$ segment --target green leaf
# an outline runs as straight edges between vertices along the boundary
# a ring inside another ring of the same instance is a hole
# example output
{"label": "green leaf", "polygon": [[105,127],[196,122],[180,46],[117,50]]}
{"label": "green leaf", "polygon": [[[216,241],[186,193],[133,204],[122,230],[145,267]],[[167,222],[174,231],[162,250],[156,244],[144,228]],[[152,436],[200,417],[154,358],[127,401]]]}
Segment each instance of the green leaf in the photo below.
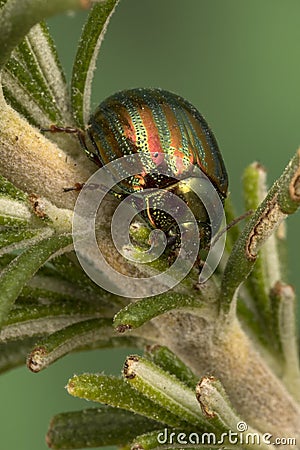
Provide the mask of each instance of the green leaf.
{"label": "green leaf", "polygon": [[67,387],[69,394],[92,401],[106,404],[140,414],[149,418],[173,427],[177,427],[185,429],[189,426],[185,421],[158,405],[153,401],[138,392],[129,385],[123,380],[119,378],[97,374],[82,374],[84,375],[75,376],[69,380]]}
{"label": "green leaf", "polygon": [[43,237],[51,236],[52,230],[46,228],[38,229],[22,229],[16,228],[8,228],[1,232],[0,237],[0,256],[7,253],[22,249],[29,246],[38,241]]}
{"label": "green leaf", "polygon": [[0,196],[8,197],[17,201],[24,202],[26,202],[28,197],[24,192],[14,186],[14,185],[1,175],[0,176]]}
{"label": "green leaf", "polygon": [[4,67],[13,51],[23,39],[34,25],[46,18],[56,14],[71,10],[83,9],[90,3],[80,0],[38,0],[40,1],[32,0],[7,0],[0,10],[0,46],[1,50],[0,61],[0,70]]}
{"label": "green leaf", "polygon": [[[137,435],[129,447],[136,449],[151,450],[158,448],[162,448],[160,447],[165,444],[169,444],[168,440],[169,440],[167,436],[170,436],[170,433],[174,433],[174,436],[180,432],[175,429],[171,429],[165,428],[163,429],[149,432],[139,436]],[[173,444],[172,447],[173,449]]]}
{"label": "green leaf", "polygon": [[241,284],[248,276],[256,262],[258,253],[262,246],[277,228],[283,219],[289,214],[295,213],[300,206],[299,181],[300,155],[300,150],[298,150],[278,180],[273,185],[267,195],[249,221],[242,232],[231,253],[226,265],[223,276],[219,300],[223,313],[228,314],[235,292]]}
{"label": "green leaf", "polygon": [[220,381],[211,376],[209,377],[202,377],[202,378],[197,385],[196,389],[197,399],[205,416],[210,419],[215,426],[226,431],[226,429],[235,429],[236,425],[240,419],[235,413],[227,395]]}
{"label": "green leaf", "polygon": [[55,449],[68,449],[97,447],[111,445],[123,445],[132,440],[137,434],[144,433],[151,430],[158,429],[163,425],[136,414],[106,406],[99,408],[65,413],[55,416],[51,421],[47,435],[46,440],[49,447]]}
{"label": "green leaf", "polygon": [[63,125],[72,125],[68,93],[64,75],[62,71],[54,45],[47,28],[45,24],[38,24],[32,28],[24,40],[13,53],[6,66],[3,76],[4,94],[8,101],[15,109],[29,120],[32,124],[44,127],[48,127],[50,123],[55,123]]}
{"label": "green leaf", "polygon": [[1,272],[0,277],[0,324],[2,325],[8,313],[24,286],[33,276],[42,265],[52,256],[57,252],[71,245],[72,243],[72,235],[54,235],[43,240],[33,245],[18,256]]}
{"label": "green leaf", "polygon": [[[38,274],[44,273],[44,267],[42,267],[36,276],[31,280],[30,285],[24,287],[17,300],[15,307],[23,306],[26,307],[26,303],[30,304],[34,303],[47,306],[48,305],[61,305],[61,307],[65,307],[77,305],[82,308],[81,303],[88,305],[92,302],[96,312],[98,311],[99,299],[92,298],[94,299],[87,298],[86,293],[81,292],[78,288],[70,291],[62,289],[67,285],[60,285],[58,280],[52,279],[52,285],[50,282],[50,290],[46,287],[41,288],[37,286],[44,284],[45,277],[42,277]],[[12,314],[14,309],[9,313]]]}
{"label": "green leaf", "polygon": [[74,117],[78,126],[84,128],[88,121],[90,114],[90,106],[91,86],[97,58],[108,24],[119,0],[105,0],[100,3],[94,5],[87,21],[84,27],[80,40],[73,68],[71,86],[71,98]]}
{"label": "green leaf", "polygon": [[[228,254],[232,251],[234,244],[240,235],[239,224],[236,224],[228,229],[227,231],[225,248]],[[233,205],[232,202],[230,195],[229,196],[225,202],[224,208],[225,210],[226,222],[228,225],[234,221],[237,217],[237,215]]]}
{"label": "green leaf", "polygon": [[1,77],[3,84],[3,93],[6,100],[15,111],[17,111],[30,122],[33,126],[39,127],[41,123],[46,122],[46,116],[44,116],[43,112],[29,96],[24,92],[22,87],[20,92],[20,86],[18,82],[12,77],[6,69],[4,69]]}
{"label": "green leaf", "polygon": [[[260,256],[252,270],[247,280],[247,286],[251,293],[255,303],[253,306],[259,312],[258,316],[262,324],[262,332],[268,337],[272,334],[268,317],[270,313],[270,304],[269,291],[280,278],[281,280],[280,266],[275,234],[272,234],[260,251]],[[244,193],[246,208],[257,209],[259,205],[267,195],[266,176],[266,172],[260,164],[255,163],[247,167],[244,173],[243,179]]]}
{"label": "green leaf", "polygon": [[[242,449],[236,445],[220,447],[220,443],[218,443],[218,437],[212,433],[201,433],[194,431],[195,432],[186,433],[181,430],[164,428],[160,430],[152,431],[136,437],[130,445],[130,449],[143,450],[160,450],[163,448],[175,450],[225,450],[229,448],[239,450]],[[212,442],[216,442],[215,446]]]}
{"label": "green leaf", "polygon": [[164,429],[153,431],[136,437],[130,445],[130,450],[159,450],[163,449],[182,450],[227,450],[232,449],[241,450],[245,450],[235,444],[226,446],[222,445],[224,440],[223,438],[218,444],[218,438],[215,434],[206,432],[202,433],[195,431],[188,433],[182,432],[182,430],[164,428]]}
{"label": "green leaf", "polygon": [[70,352],[82,349],[86,346],[91,346],[98,341],[108,341],[112,334],[111,321],[112,320],[100,318],[101,319],[93,319],[76,323],[60,330],[52,334],[48,337],[39,342],[37,342],[35,347],[31,352],[28,358],[27,365],[30,370],[37,373]]}
{"label": "green leaf", "polygon": [[166,346],[155,345],[154,346],[147,348],[147,352],[144,356],[152,361],[152,362],[171,374],[175,375],[178,379],[184,383],[193,390],[200,379],[193,373],[189,367],[185,365],[183,361],[181,360],[170,350]]}
{"label": "green leaf", "polygon": [[86,292],[86,294],[97,298],[101,298],[101,302],[109,305],[113,314],[114,309],[113,305],[117,305],[118,309],[122,308],[127,300],[123,297],[119,297],[106,291],[96,284],[89,278],[78,264],[75,254],[65,254],[51,260],[52,261],[43,268],[43,273],[54,277],[63,279],[78,287],[81,291]]}
{"label": "green leaf", "polygon": [[157,316],[173,309],[184,308],[201,308],[203,305],[199,299],[195,295],[191,296],[172,292],[145,299],[129,304],[118,313],[116,315],[114,319],[114,325],[120,333],[128,329],[140,327],[142,325],[146,322]]}
{"label": "green leaf", "polygon": [[7,343],[0,343],[0,374],[17,367],[21,365],[24,365],[26,361],[26,357],[28,353],[34,344],[36,338],[30,338],[24,339],[14,341]]}
{"label": "green leaf", "polygon": [[21,201],[13,199],[9,197],[0,194],[0,224],[13,227],[14,226],[20,227],[29,225],[33,226],[36,221],[36,216],[33,215],[29,205]]}
{"label": "green leaf", "polygon": [[279,352],[283,355],[283,371],[282,378],[288,390],[299,403],[300,401],[300,372],[299,353],[296,322],[296,297],[293,287],[282,282],[278,281],[271,291],[270,295],[272,310],[271,323],[274,335],[280,342]]}
{"label": "green leaf", "polygon": [[[51,97],[51,94],[45,81],[36,70],[36,67],[30,67],[29,71],[15,56],[11,57],[6,66],[6,70],[10,75],[12,80],[11,82],[9,77],[4,77],[5,87],[5,92],[9,92],[8,97],[14,96],[14,100],[13,103],[17,103],[24,105],[30,100],[33,104],[34,101],[38,109],[37,112],[42,112],[43,116],[40,118],[39,123],[44,126],[46,117],[48,122],[60,123],[62,119],[57,108]],[[20,49],[24,54],[26,50],[30,55],[30,50],[24,43]]]}
{"label": "green leaf", "polygon": [[[221,382],[212,376],[204,376],[199,382],[196,388],[197,399],[199,402],[204,415],[218,428],[222,431],[226,433],[225,440],[223,433],[221,436],[224,440],[224,444],[233,444],[229,437],[228,430],[234,430],[238,429],[237,424],[244,423],[243,421],[236,413]],[[239,439],[236,443],[247,442],[247,435],[259,436],[255,441],[256,442],[251,443],[251,450],[257,450],[270,448],[270,444],[267,444],[262,435],[256,430],[247,426],[245,430],[240,432]]]}
{"label": "green leaf", "polygon": [[[45,338],[41,341],[35,342],[35,347],[30,353],[27,359],[27,367],[33,372],[38,372],[46,368],[60,358],[71,352],[83,351],[99,349],[107,349],[135,347],[140,347],[144,344],[141,339],[133,337],[127,337],[123,338],[117,337],[110,337],[109,332],[107,336],[98,337],[98,335],[103,335],[103,330],[96,330],[99,332],[82,333],[80,334],[82,328],[87,328],[86,321],[83,321],[62,329]],[[80,330],[72,341],[70,340],[64,339],[65,329],[69,335],[69,329],[71,326],[74,331]],[[60,339],[62,343],[54,347],[52,341]],[[53,346],[53,350],[48,352],[48,347]],[[92,319],[88,322],[96,321],[98,319]]]}
{"label": "green leaf", "polygon": [[0,239],[0,250],[1,248],[0,254],[3,253],[3,249],[4,249],[11,246],[11,244],[17,243],[23,240],[26,240],[32,238],[40,231],[35,229],[31,230],[27,230],[27,229],[24,230],[16,228],[7,228],[9,229],[1,230]]}
{"label": "green leaf", "polygon": [[214,427],[205,417],[202,413],[196,398],[195,390],[189,388],[174,376],[164,371],[159,367],[144,358],[134,355],[127,358],[124,367],[124,375],[128,383],[137,390],[140,394],[144,395],[179,418],[197,427],[200,427],[206,430],[215,431]]}
{"label": "green leaf", "polygon": [[[95,300],[94,298],[83,300],[78,297],[71,297],[65,294],[25,287],[20,296],[8,315],[0,332],[0,340],[4,341],[38,335],[50,334],[76,323],[95,318],[106,316],[110,317],[111,311],[100,301]],[[109,319],[110,324],[112,319]]]}
{"label": "green leaf", "polygon": [[34,58],[36,61],[36,68],[37,76],[44,80],[50,92],[52,101],[59,112],[63,125],[73,125],[70,103],[66,81],[64,72],[59,59],[54,42],[49,32],[49,30],[45,22],[42,22],[32,28],[26,37],[26,42],[30,49],[30,56],[27,62],[27,67],[31,69]]}

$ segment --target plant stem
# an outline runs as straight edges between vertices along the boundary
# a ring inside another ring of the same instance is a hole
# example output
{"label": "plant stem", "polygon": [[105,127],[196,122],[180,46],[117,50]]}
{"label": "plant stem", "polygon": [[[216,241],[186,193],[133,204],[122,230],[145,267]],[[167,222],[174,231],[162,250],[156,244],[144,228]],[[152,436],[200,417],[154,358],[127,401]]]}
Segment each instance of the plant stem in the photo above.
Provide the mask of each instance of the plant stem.
{"label": "plant stem", "polygon": [[237,320],[233,321],[226,327],[222,321],[213,326],[203,319],[182,311],[169,313],[155,319],[154,323],[168,332],[161,335],[161,345],[166,345],[186,364],[198,375],[209,374],[219,379],[223,386],[234,407],[245,421],[262,433],[269,432],[277,435],[299,437],[300,409],[281,382],[271,371],[263,359],[257,352],[241,328]]}
{"label": "plant stem", "polygon": [[[89,176],[91,171],[88,160],[86,165],[80,164],[80,160],[76,160],[59,148],[52,142],[47,139],[42,135],[6,103],[0,91],[0,107],[1,111],[0,120],[0,158],[1,174],[19,188],[30,194],[34,193],[39,196],[43,196],[59,207],[68,208],[73,208],[76,198],[75,192],[64,193],[63,188],[73,186],[78,182],[84,182]],[[84,154],[84,159],[87,160]]]}

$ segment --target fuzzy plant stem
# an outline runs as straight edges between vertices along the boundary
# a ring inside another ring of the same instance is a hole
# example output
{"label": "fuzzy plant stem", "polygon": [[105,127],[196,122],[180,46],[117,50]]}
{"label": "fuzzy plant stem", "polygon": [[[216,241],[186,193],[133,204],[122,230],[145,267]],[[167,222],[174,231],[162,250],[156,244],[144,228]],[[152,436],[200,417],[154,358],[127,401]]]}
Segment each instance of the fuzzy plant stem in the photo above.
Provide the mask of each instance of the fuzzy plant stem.
{"label": "fuzzy plant stem", "polygon": [[223,385],[233,405],[242,417],[248,424],[262,432],[268,432],[278,436],[294,436],[299,443],[300,417],[300,407],[293,399],[280,381],[272,372],[257,352],[237,320],[222,332],[222,324],[219,323],[215,326],[192,314],[175,311],[156,318],[154,322],[159,329],[167,329],[169,333],[162,333],[161,342],[169,348],[177,355],[200,377],[210,374],[219,379]]}
{"label": "fuzzy plant stem", "polygon": [[76,198],[74,193],[64,193],[63,189],[76,183],[85,181],[90,176],[89,165],[84,166],[77,163],[75,159],[68,155],[61,149],[52,142],[45,138],[38,130],[34,128],[5,102],[2,92],[0,92],[0,160],[1,174],[18,187],[29,194],[34,194],[45,197],[59,207],[66,208],[73,208]]}

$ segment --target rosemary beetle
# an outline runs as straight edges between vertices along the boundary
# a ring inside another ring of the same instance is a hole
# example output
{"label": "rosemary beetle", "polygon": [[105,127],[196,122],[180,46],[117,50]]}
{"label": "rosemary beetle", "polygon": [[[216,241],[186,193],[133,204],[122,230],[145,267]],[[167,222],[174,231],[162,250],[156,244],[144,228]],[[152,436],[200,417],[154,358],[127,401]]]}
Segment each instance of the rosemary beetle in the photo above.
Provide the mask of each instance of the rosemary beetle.
{"label": "rosemary beetle", "polygon": [[[74,128],[61,128],[52,126],[50,131],[63,131],[77,134],[88,156],[100,167],[123,156],[139,153],[142,163],[142,170],[134,176],[129,177],[118,183],[114,189],[113,194],[120,198],[152,188],[159,189],[152,199],[151,208],[146,207],[140,214],[151,228],[163,230],[166,234],[169,241],[178,244],[178,228],[172,216],[164,212],[164,202],[168,201],[164,192],[168,192],[180,197],[194,214],[199,229],[201,248],[205,248],[210,243],[211,229],[209,217],[201,200],[195,193],[192,187],[201,181],[191,173],[191,166],[197,166],[211,182],[223,205],[228,189],[228,179],[226,169],[216,140],[206,121],[194,106],[183,98],[173,93],[161,89],[139,88],[119,92],[109,97],[100,104],[90,118],[87,128],[84,133]],[[156,167],[159,168],[167,160],[167,176],[152,170]],[[184,213],[180,222],[185,222]]]}

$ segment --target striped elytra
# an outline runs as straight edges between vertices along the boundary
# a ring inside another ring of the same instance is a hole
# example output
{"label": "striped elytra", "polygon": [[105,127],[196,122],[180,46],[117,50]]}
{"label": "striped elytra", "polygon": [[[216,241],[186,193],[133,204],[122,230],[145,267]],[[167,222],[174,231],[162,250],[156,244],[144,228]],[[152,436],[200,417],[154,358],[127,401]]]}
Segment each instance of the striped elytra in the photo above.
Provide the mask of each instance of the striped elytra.
{"label": "striped elytra", "polygon": [[[194,106],[178,95],[159,89],[138,88],[119,92],[111,96],[101,103],[91,117],[88,126],[87,132],[92,144],[93,150],[86,152],[100,167],[123,156],[138,153],[142,162],[142,170],[135,176],[131,176],[119,183],[116,192],[125,196],[149,188],[163,188],[180,196],[192,209],[200,228],[208,224],[209,220],[200,200],[194,196],[192,191],[187,192],[188,181],[191,176],[191,170],[192,164],[198,166],[213,184],[223,202],[227,194],[228,182],[225,166],[216,140],[206,121]],[[172,218],[162,212],[163,196],[157,195],[157,207],[142,214],[151,227],[169,231],[174,225]],[[164,162],[164,155],[168,155],[167,162],[167,175],[150,173],[155,167],[159,168]],[[185,180],[185,186],[183,190],[178,180]]]}

